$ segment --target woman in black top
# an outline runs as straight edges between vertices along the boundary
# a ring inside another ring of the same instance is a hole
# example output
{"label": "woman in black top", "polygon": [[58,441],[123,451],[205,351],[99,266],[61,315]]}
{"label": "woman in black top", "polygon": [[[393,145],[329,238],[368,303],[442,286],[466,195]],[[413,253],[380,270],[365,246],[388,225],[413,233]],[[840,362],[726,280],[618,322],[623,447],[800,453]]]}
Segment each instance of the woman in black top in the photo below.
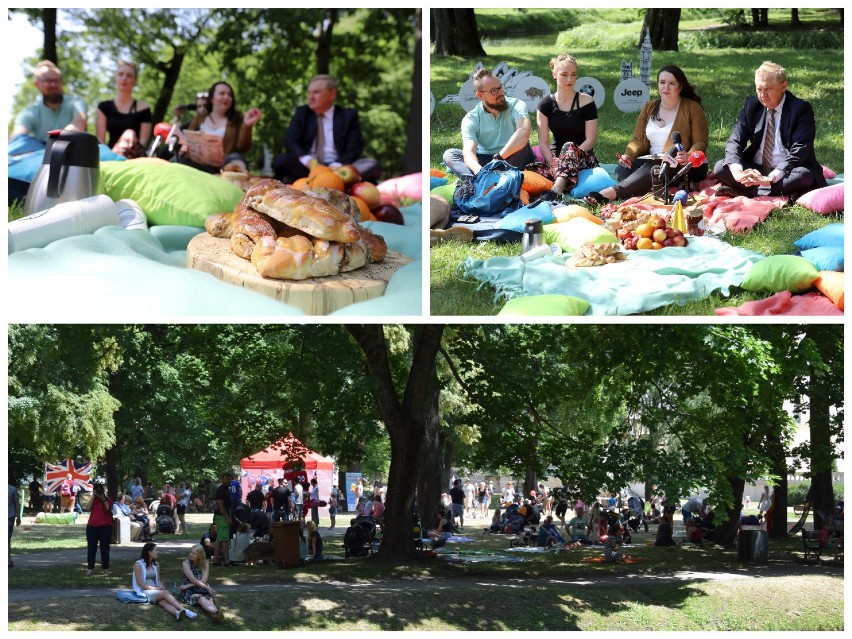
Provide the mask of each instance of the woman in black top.
{"label": "woman in black top", "polygon": [[116,74],[115,83],[116,99],[99,103],[96,124],[96,135],[100,143],[105,143],[115,152],[129,158],[141,156],[150,139],[152,130],[152,117],[149,105],[132,97],[132,93],[137,81],[137,70],[135,64],[121,61]]}
{"label": "woman in black top", "polygon": [[[575,84],[578,76],[576,59],[567,54],[561,54],[549,62],[557,87],[557,92],[541,100],[538,106],[537,119],[539,145],[544,161],[526,167],[554,181],[553,192],[560,194],[574,188],[577,184],[579,170],[599,166],[593,150],[597,135],[598,125],[597,109],[593,97],[575,90]],[[548,143],[552,132],[553,144]]]}

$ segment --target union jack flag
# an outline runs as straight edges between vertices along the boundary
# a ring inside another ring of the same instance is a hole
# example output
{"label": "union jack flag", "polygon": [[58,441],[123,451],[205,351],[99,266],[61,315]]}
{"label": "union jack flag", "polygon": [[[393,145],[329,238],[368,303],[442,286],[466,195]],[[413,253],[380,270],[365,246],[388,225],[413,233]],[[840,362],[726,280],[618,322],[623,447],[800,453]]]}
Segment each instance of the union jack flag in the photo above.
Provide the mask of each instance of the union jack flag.
{"label": "union jack flag", "polygon": [[71,474],[73,480],[77,485],[90,491],[92,490],[91,475],[93,468],[93,462],[88,462],[78,465],[70,458],[62,462],[55,464],[45,463],[45,478],[46,486],[45,491],[49,493],[54,493],[65,479],[67,474]]}

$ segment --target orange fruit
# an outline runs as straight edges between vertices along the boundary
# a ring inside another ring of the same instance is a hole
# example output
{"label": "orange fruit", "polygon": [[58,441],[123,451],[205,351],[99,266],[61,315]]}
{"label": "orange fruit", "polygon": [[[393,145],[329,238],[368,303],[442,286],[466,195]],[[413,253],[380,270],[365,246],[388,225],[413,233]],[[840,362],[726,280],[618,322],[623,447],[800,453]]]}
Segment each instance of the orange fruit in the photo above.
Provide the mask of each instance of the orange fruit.
{"label": "orange fruit", "polygon": [[665,246],[661,243],[653,240],[652,245],[652,249],[657,250],[661,249]]}
{"label": "orange fruit", "polygon": [[362,198],[355,196],[350,196],[350,198],[356,202],[360,211],[361,221],[375,221],[376,219],[371,212],[367,203]]}
{"label": "orange fruit", "polygon": [[304,188],[308,182],[308,178],[299,178],[293,182],[290,186],[295,189],[304,190]]}
{"label": "orange fruit", "polygon": [[308,178],[313,177],[319,174],[323,173],[334,172],[330,167],[316,163],[311,166]]}
{"label": "orange fruit", "polygon": [[530,196],[528,192],[522,188],[520,191],[520,198],[521,202],[525,205],[528,205],[530,201]]}
{"label": "orange fruit", "polygon": [[634,230],[634,233],[639,236],[643,238],[650,238],[655,230],[653,226],[646,223],[638,225]]}
{"label": "orange fruit", "polygon": [[636,243],[636,248],[640,250],[653,249],[653,241],[646,237],[641,237]]}
{"label": "orange fruit", "polygon": [[307,178],[307,182],[308,186],[313,187],[321,186],[334,189],[341,191],[345,191],[345,183],[340,177],[330,170],[328,171],[320,172]]}

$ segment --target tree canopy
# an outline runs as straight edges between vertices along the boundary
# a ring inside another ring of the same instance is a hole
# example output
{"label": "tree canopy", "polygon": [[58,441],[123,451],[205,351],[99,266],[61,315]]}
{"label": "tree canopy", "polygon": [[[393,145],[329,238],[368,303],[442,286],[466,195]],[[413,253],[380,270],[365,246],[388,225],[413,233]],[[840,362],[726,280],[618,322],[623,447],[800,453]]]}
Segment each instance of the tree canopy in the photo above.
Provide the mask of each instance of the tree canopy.
{"label": "tree canopy", "polygon": [[[317,73],[331,73],[339,79],[338,105],[358,108],[366,144],[365,154],[379,159],[387,177],[401,173],[405,152],[420,158],[418,125],[416,148],[406,150],[410,112],[421,107],[411,103],[413,86],[420,85],[417,40],[419,36],[418,9],[211,9],[59,9],[56,62],[62,70],[67,91],[81,96],[87,102],[92,122],[98,102],[112,98],[114,73],[120,59],[139,63],[139,80],[135,95],[151,104],[155,121],[170,120],[177,104],[194,104],[195,94],[224,79],[234,87],[237,109],[260,108],[264,117],[256,126],[250,159],[257,168],[262,162],[264,143],[273,154],[283,151],[284,134],[295,107],[304,103],[309,79]],[[51,10],[26,10],[29,18],[44,30],[49,43]],[[26,82],[15,99],[15,112],[36,96],[34,86]],[[31,66],[47,52],[43,50],[27,64]]]}

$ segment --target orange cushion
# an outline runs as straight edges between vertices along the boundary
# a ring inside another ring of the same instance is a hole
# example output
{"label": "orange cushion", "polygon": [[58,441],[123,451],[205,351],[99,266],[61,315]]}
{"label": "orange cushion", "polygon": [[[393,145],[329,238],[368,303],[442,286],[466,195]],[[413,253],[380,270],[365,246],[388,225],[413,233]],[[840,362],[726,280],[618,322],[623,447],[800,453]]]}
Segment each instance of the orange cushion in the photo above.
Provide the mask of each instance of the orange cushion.
{"label": "orange cushion", "polygon": [[553,185],[553,182],[546,178],[532,171],[522,170],[523,178],[522,189],[526,191],[530,196],[535,197],[548,190],[552,189]]}
{"label": "orange cushion", "polygon": [[602,226],[603,220],[592,213],[587,209],[581,205],[571,204],[573,205],[558,206],[553,209],[553,214],[556,216],[557,222],[565,222],[576,217],[582,217]]}
{"label": "orange cushion", "polygon": [[430,169],[430,177],[433,177],[442,178],[446,177],[446,173],[436,169]]}
{"label": "orange cushion", "polygon": [[820,271],[818,279],[814,282],[814,286],[824,295],[830,299],[839,309],[844,310],[844,272],[830,271]]}

